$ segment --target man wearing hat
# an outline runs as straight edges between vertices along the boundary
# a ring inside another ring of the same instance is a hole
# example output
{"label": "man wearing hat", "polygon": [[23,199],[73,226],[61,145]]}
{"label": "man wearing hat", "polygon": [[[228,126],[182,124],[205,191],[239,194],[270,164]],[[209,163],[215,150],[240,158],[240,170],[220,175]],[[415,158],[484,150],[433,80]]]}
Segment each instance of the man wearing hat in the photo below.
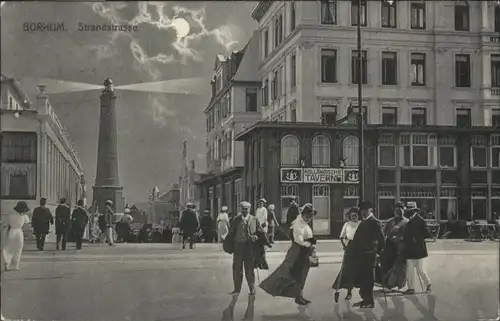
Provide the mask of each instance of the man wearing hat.
{"label": "man wearing hat", "polygon": [[113,203],[114,202],[110,200],[106,200],[105,204],[104,215],[104,219],[106,231],[106,235],[107,241],[110,246],[113,246],[113,222],[114,210],[112,209]]}
{"label": "man wearing hat", "polygon": [[33,213],[32,222],[31,222],[35,235],[37,248],[39,251],[43,251],[45,242],[46,236],[49,232],[49,225],[54,225],[54,219],[49,208],[46,207],[47,200],[43,196],[40,200],[40,205],[34,209]]}
{"label": "man wearing hat", "polygon": [[66,198],[61,198],[60,203],[57,207],[55,211],[55,218],[56,240],[56,249],[59,250],[59,245],[62,240],[62,251],[66,250],[66,246],[68,234],[70,229],[71,213],[69,206],[66,203]]}
{"label": "man wearing hat", "polygon": [[428,235],[427,225],[424,219],[419,214],[420,209],[417,206],[415,202],[407,202],[407,210],[405,214],[409,220],[407,224],[403,237],[403,242],[405,243],[407,252],[406,261],[406,278],[408,290],[404,294],[414,294],[415,292],[414,276],[416,271],[420,281],[423,281],[422,286],[426,292],[431,292],[431,281],[424,269],[423,264],[424,259],[428,256],[425,239]]}
{"label": "man wearing hat", "polygon": [[251,295],[255,294],[255,276],[254,272],[255,262],[254,244],[258,239],[256,234],[259,229],[259,224],[256,218],[249,214],[251,206],[249,202],[244,201],[240,205],[241,211],[231,222],[230,229],[228,234],[223,243],[225,252],[233,255],[233,275],[234,289],[231,295],[238,295],[241,291],[243,279],[243,269]]}
{"label": "man wearing hat", "polygon": [[290,204],[288,210],[286,214],[286,224],[289,228],[291,226],[292,222],[296,219],[299,214],[299,208],[297,203],[297,199],[294,195],[290,200]]}
{"label": "man wearing hat", "polygon": [[87,210],[83,207],[84,203],[81,199],[77,201],[77,207],[73,211],[72,216],[72,220],[71,225],[74,232],[76,245],[76,250],[81,250],[82,246],[82,240],[85,228],[89,220],[89,216]]}
{"label": "man wearing hat", "polygon": [[213,237],[212,238],[213,222],[211,215],[210,217],[210,212],[207,208],[207,210],[204,210],[204,214],[200,220],[200,230],[201,228],[203,238],[205,243],[212,243]]}
{"label": "man wearing hat", "polygon": [[195,211],[196,206],[192,203],[188,203],[185,210],[182,212],[179,224],[180,229],[183,237],[182,244],[182,248],[185,249],[185,244],[189,239],[189,248],[192,249],[194,248],[194,240],[195,234],[199,227],[199,223],[197,215]]}
{"label": "man wearing hat", "polygon": [[362,308],[374,308],[373,288],[374,286],[374,269],[376,262],[376,257],[382,252],[384,245],[384,237],[382,230],[381,223],[374,217],[372,205],[368,202],[361,202],[359,208],[360,213],[363,219],[359,225],[352,241],[352,248],[354,260],[357,262],[357,275],[359,283],[359,293],[361,297],[361,301],[352,305]]}
{"label": "man wearing hat", "polygon": [[133,222],[133,218],[130,213],[130,208],[125,208],[124,213],[124,214],[121,218],[119,224],[119,230],[118,227],[118,223],[117,226],[117,232],[120,231],[119,236],[120,239],[125,243],[129,240],[131,228],[131,223]]}

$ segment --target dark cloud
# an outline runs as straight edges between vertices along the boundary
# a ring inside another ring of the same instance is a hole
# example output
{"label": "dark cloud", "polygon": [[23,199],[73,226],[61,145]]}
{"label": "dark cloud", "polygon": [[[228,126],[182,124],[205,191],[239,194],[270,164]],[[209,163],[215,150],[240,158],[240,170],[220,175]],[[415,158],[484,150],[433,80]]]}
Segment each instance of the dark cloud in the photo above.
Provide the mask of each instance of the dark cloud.
{"label": "dark cloud", "polygon": [[[104,4],[99,3],[33,2],[11,2],[2,6],[1,33],[1,66],[2,72],[15,77],[53,78],[86,83],[101,84],[105,77],[112,77],[117,85],[192,77],[207,76],[206,85],[196,89],[201,96],[166,95],[131,92],[117,92],[120,168],[120,176],[129,203],[144,201],[151,186],[158,185],[163,192],[177,180],[180,172],[180,162],[182,141],[188,138],[188,155],[198,159],[197,167],[204,168],[205,122],[202,112],[209,100],[209,80],[215,55],[243,47],[253,32],[255,25],[249,16],[254,3],[244,2],[164,2],[161,13],[164,19],[172,19],[180,7],[186,8],[182,14],[192,22],[190,41],[180,42],[174,48],[175,32],[159,23],[158,3],[146,5],[148,10],[144,12],[144,2]],[[96,161],[99,107],[99,91],[51,95],[52,103],[62,121],[69,129],[80,155],[90,186],[94,183]],[[106,23],[114,20],[129,21],[141,14],[138,33],[134,34],[118,34],[106,32],[92,33],[76,32],[77,23]],[[23,33],[22,22],[63,21],[68,28],[66,33]],[[193,37],[204,30],[197,22],[201,17],[206,35]],[[36,88],[32,85],[27,90],[31,95],[35,95]],[[201,59],[193,61],[193,55]]]}

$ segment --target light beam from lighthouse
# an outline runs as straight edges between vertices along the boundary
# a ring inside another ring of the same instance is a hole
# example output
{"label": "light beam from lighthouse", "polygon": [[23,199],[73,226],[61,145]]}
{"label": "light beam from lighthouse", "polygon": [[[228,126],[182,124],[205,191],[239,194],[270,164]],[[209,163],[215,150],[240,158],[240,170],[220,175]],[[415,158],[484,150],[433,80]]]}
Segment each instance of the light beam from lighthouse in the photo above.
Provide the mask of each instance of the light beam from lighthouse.
{"label": "light beam from lighthouse", "polygon": [[123,188],[120,183],[118,165],[117,140],[116,100],[114,92],[114,83],[110,78],[106,78],[104,82],[104,88],[100,95],[100,116],[97,161],[97,169],[95,185],[93,188],[93,201],[97,206],[99,213],[103,213],[106,200],[112,200],[115,212],[123,212]]}

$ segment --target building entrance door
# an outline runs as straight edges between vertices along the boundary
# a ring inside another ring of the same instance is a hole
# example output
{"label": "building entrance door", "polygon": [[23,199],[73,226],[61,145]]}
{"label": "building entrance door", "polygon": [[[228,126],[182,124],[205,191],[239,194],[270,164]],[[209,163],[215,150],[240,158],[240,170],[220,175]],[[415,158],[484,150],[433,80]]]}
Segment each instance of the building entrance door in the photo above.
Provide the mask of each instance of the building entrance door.
{"label": "building entrance door", "polygon": [[313,221],[313,226],[314,234],[321,235],[330,235],[330,186],[326,184],[321,185],[313,185],[313,207],[316,209],[317,213]]}

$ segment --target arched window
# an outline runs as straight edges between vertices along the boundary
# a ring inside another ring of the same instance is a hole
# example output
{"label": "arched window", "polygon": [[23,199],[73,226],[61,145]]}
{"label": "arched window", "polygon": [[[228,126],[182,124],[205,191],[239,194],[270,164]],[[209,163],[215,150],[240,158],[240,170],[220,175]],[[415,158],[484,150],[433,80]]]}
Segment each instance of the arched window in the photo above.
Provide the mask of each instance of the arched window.
{"label": "arched window", "polygon": [[330,140],[326,136],[322,135],[317,135],[312,142],[312,165],[315,166],[326,167],[330,166]]}
{"label": "arched window", "polygon": [[343,158],[343,164],[346,166],[358,166],[359,164],[359,142],[357,137],[353,136],[347,136],[343,141],[343,154],[342,160]]}
{"label": "arched window", "polygon": [[299,165],[299,140],[293,135],[287,135],[282,138],[281,143],[281,165]]}

